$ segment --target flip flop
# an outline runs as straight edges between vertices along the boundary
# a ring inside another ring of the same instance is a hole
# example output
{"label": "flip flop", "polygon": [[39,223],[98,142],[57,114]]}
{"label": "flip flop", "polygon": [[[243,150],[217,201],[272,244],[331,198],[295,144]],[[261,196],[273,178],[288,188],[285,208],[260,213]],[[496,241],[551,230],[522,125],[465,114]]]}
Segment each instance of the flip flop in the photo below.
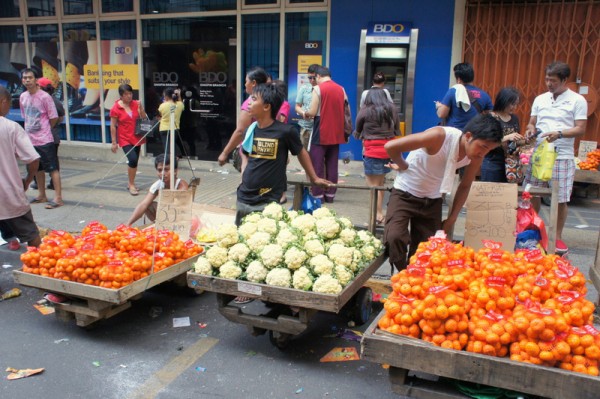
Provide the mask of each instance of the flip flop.
{"label": "flip flop", "polygon": [[237,297],[234,299],[234,303],[239,304],[246,304],[251,302],[254,301],[254,298],[242,297]]}
{"label": "flip flop", "polygon": [[128,187],[128,189],[129,193],[133,196],[135,196],[139,195],[139,190],[135,187]]}
{"label": "flip flop", "polygon": [[59,203],[53,201],[49,201],[45,207],[45,209],[54,209],[60,207],[64,205],[65,204],[61,202]]}
{"label": "flip flop", "polygon": [[36,198],[32,198],[34,199],[30,200],[30,204],[44,203],[47,202],[47,199]]}

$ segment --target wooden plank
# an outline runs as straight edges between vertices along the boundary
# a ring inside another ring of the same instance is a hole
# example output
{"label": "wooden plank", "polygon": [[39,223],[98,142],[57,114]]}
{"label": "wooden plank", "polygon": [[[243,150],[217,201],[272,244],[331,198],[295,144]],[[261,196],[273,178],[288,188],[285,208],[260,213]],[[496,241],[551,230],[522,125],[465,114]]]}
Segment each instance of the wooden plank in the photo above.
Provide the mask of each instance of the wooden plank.
{"label": "wooden plank", "polygon": [[588,399],[597,398],[600,391],[600,378],[555,368],[545,367],[513,361],[507,358],[498,358],[462,351],[456,351],[437,347],[422,340],[388,333],[377,328],[377,322],[384,313],[383,310],[377,319],[368,327],[361,342],[362,358],[369,361],[460,380],[487,385],[550,398],[563,399]]}
{"label": "wooden plank", "polygon": [[325,294],[288,288],[277,287],[269,285],[237,280],[232,280],[198,274],[190,271],[187,275],[188,279],[188,285],[193,288],[198,288],[213,292],[235,296],[243,296],[286,305],[338,313],[356,292],[365,284],[368,279],[385,261],[385,255],[380,255],[337,295]]}
{"label": "wooden plank", "polygon": [[373,278],[369,278],[365,284],[365,286],[371,288],[373,292],[378,294],[387,295],[392,292],[391,281],[388,279],[380,279],[371,277]]}
{"label": "wooden plank", "polygon": [[233,322],[267,330],[277,331],[294,335],[297,335],[305,331],[308,326],[309,325],[292,316],[280,315],[277,317],[269,317],[261,315],[255,315],[243,313],[241,309],[233,306],[227,306],[219,309],[220,312],[224,317]]}
{"label": "wooden plank", "polygon": [[84,299],[95,299],[101,301],[117,304],[121,304],[133,297],[152,287],[181,275],[190,270],[197,259],[197,255],[151,275],[119,289],[110,289],[69,281],[62,280],[23,272],[19,270],[13,271],[13,276],[15,281],[22,285]]}
{"label": "wooden plank", "polygon": [[574,180],[575,182],[579,182],[595,184],[600,184],[600,172],[596,171],[593,171],[576,169],[575,174]]}
{"label": "wooden plank", "polygon": [[389,367],[390,380],[392,387],[394,393],[410,397],[416,399],[468,399],[471,397],[461,394],[455,387],[444,381],[430,381],[408,376],[408,370],[394,367]]}

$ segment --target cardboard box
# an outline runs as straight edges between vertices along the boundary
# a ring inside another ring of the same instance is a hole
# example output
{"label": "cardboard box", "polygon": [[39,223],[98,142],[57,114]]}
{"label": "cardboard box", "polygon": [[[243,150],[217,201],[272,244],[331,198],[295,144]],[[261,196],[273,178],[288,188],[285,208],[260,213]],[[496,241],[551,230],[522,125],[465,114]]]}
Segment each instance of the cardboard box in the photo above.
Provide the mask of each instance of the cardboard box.
{"label": "cardboard box", "polygon": [[518,199],[518,188],[517,184],[482,182],[473,182],[466,204],[467,210],[465,225],[465,244],[477,250],[483,247],[482,240],[491,240],[503,243],[501,248],[513,252],[516,240],[515,234]]}
{"label": "cardboard box", "polygon": [[594,151],[598,146],[598,142],[594,141],[581,140],[579,144],[578,155],[579,160],[584,161],[586,160],[587,156],[588,153]]}

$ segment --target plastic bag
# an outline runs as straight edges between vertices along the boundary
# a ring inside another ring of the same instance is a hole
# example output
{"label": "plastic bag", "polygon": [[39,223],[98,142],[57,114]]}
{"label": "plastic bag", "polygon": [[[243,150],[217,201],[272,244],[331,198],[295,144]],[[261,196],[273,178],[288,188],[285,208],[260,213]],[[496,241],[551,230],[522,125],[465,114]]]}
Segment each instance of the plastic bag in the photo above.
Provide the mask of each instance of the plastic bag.
{"label": "plastic bag", "polygon": [[533,246],[531,240],[536,238],[537,234],[529,235],[522,235],[523,231],[531,230],[539,232],[539,242],[545,251],[547,249],[548,239],[544,222],[531,205],[530,200],[531,196],[526,186],[526,190],[522,195],[521,201],[519,201],[519,206],[517,210],[517,224],[516,228],[517,238],[517,248],[524,248],[518,245],[524,245],[523,240],[527,241],[527,247],[531,248]]}
{"label": "plastic bag", "polygon": [[303,193],[301,208],[303,212],[308,214],[312,214],[314,210],[321,208],[321,199],[315,197],[311,195],[308,187],[305,187]]}
{"label": "plastic bag", "polygon": [[553,144],[548,142],[547,140],[543,140],[534,151],[532,159],[532,175],[537,179],[543,181],[549,181],[552,177],[552,173],[557,155]]}

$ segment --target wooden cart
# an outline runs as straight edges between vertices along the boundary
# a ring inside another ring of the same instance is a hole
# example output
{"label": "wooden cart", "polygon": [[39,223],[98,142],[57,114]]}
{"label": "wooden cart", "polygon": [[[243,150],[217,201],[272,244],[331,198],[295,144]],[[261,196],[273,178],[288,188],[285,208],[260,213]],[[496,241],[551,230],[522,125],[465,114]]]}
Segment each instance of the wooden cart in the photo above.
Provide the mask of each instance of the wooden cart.
{"label": "wooden cart", "polygon": [[[305,331],[311,318],[319,311],[338,313],[344,308],[349,310],[351,318],[358,324],[365,324],[371,316],[372,290],[363,286],[368,279],[385,261],[385,257],[382,255],[377,258],[348,284],[338,295],[326,294],[236,280],[232,280],[198,274],[190,271],[187,275],[188,285],[193,288],[217,293],[218,309],[223,316],[232,322],[247,325],[252,335],[262,335],[268,331],[272,344],[281,349],[286,348],[292,337]],[[245,312],[241,307],[233,305],[232,301],[237,296],[241,296],[255,298],[269,303],[271,307],[266,313],[257,315]]]}
{"label": "wooden cart", "polygon": [[13,272],[14,280],[22,285],[43,290],[49,292],[60,294],[73,299],[68,302],[54,304],[56,317],[62,320],[68,320],[75,318],[77,326],[86,327],[100,320],[109,318],[131,307],[131,301],[140,298],[145,290],[167,281],[181,278],[185,279],[185,273],[192,268],[199,255],[193,257],[139,280],[119,289],[111,289],[27,273],[17,270]]}
{"label": "wooden cart", "polygon": [[570,371],[513,361],[507,358],[499,358],[462,351],[441,348],[420,339],[392,334],[377,328],[378,319],[386,312],[382,312],[364,333],[361,345],[362,358],[372,362],[389,365],[389,375],[393,392],[419,399],[468,398],[458,392],[451,385],[408,376],[409,371],[431,374],[442,377],[516,391],[543,397],[559,399],[591,399],[600,397],[600,378]]}

